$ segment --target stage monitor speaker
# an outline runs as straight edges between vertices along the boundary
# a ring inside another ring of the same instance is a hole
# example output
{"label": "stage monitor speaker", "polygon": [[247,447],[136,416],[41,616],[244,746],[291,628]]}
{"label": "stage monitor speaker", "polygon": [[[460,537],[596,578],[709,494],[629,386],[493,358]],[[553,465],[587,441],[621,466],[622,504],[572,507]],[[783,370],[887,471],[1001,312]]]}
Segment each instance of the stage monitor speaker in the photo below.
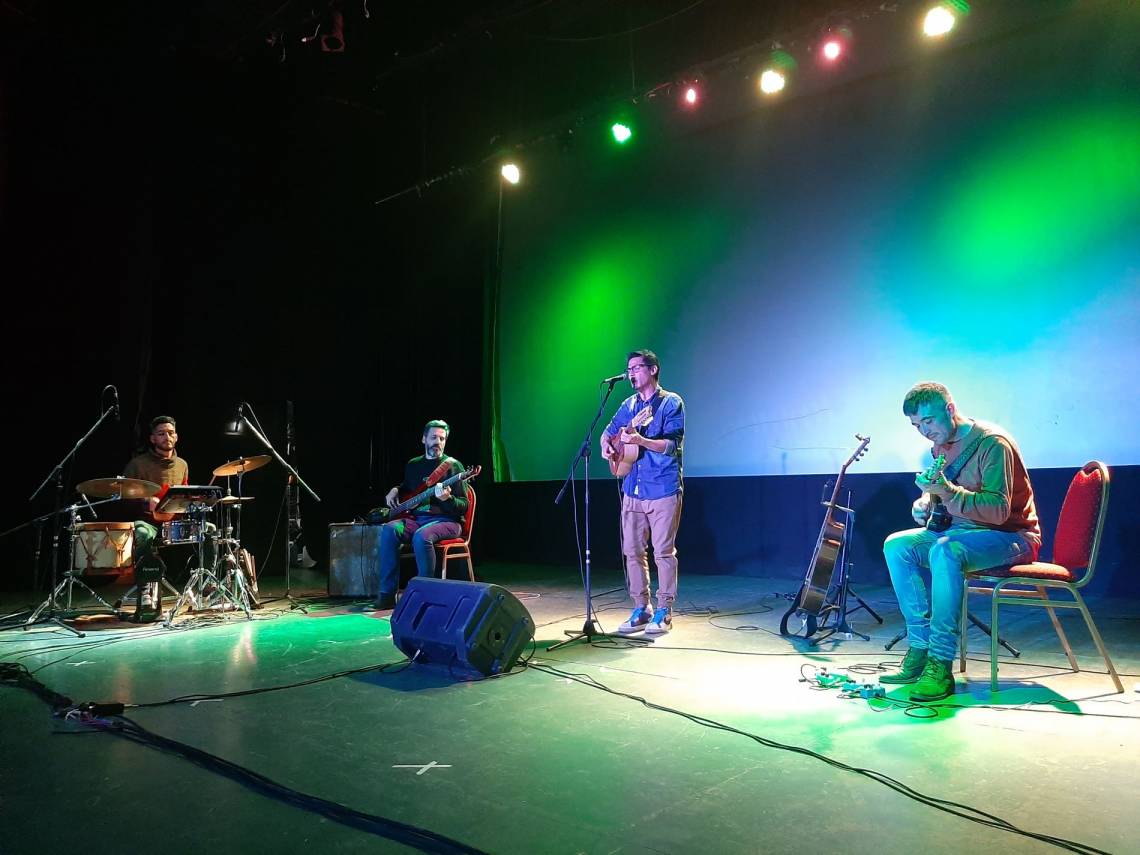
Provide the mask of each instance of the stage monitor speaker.
{"label": "stage monitor speaker", "polygon": [[392,640],[402,652],[417,662],[445,666],[450,670],[460,670],[489,676],[510,670],[534,635],[535,627],[529,612],[515,596],[500,586],[486,583],[418,577],[410,580],[391,617]]}

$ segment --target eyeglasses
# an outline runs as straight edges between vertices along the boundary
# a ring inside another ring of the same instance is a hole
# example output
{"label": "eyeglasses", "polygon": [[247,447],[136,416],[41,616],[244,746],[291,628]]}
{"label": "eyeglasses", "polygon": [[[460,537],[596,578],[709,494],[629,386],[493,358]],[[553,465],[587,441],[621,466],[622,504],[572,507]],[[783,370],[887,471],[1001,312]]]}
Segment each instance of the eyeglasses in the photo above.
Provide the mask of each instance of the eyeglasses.
{"label": "eyeglasses", "polygon": [[644,364],[629,366],[626,373],[631,375],[637,371],[640,370],[649,368],[649,365]]}

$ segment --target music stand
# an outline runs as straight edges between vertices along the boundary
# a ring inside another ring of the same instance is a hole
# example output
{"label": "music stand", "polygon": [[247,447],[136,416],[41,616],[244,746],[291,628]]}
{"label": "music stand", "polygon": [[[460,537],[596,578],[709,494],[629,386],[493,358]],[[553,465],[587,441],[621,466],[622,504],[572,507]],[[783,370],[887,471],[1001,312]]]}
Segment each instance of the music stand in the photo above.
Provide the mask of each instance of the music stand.
{"label": "music stand", "polygon": [[218,485],[170,485],[165,490],[155,509],[155,513],[175,514],[201,513],[213,507],[222,497],[222,488]]}

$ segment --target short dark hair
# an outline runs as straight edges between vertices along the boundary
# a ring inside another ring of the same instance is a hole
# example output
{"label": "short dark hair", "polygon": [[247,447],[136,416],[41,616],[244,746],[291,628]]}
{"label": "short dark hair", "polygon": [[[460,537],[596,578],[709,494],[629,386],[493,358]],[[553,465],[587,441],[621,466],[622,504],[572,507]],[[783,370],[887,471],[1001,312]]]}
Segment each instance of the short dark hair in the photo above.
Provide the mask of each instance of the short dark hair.
{"label": "short dark hair", "polygon": [[906,395],[903,402],[903,414],[907,416],[915,415],[921,406],[937,402],[948,404],[953,402],[952,396],[946,386],[937,382],[925,381],[913,386]]}
{"label": "short dark hair", "polygon": [[168,423],[177,429],[176,421],[173,417],[165,415],[160,415],[153,418],[150,422],[150,432],[153,433],[160,424]]}
{"label": "short dark hair", "polygon": [[424,427],[423,432],[423,436],[426,436],[429,431],[434,428],[442,428],[445,432],[445,436],[449,436],[450,430],[448,423],[442,420],[430,420]]}
{"label": "short dark hair", "polygon": [[638,357],[642,358],[646,365],[657,369],[654,376],[660,381],[660,364],[657,356],[651,349],[641,349],[628,352],[627,362],[631,359]]}

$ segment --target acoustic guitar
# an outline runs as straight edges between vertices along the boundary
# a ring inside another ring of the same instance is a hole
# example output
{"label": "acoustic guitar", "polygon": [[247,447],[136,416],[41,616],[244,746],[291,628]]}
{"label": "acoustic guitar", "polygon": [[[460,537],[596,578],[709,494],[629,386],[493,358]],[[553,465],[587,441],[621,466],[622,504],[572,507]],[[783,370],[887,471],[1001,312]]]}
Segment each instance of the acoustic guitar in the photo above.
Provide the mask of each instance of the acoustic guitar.
{"label": "acoustic guitar", "polygon": [[[938,533],[944,531],[950,526],[952,519],[951,515],[939,496],[930,494],[925,524],[927,530]],[[946,458],[944,454],[940,454],[927,469],[918,475],[916,480],[923,484],[933,484],[941,478],[946,465]]]}
{"label": "acoustic guitar", "polygon": [[[611,473],[618,478],[623,478],[630,472],[640,453],[641,447],[637,444],[620,442],[620,434],[609,438],[609,443],[614,452],[608,461]],[[636,413],[626,429],[636,430],[650,423],[655,415],[652,406],[646,406]]]}
{"label": "acoustic guitar", "polygon": [[402,501],[394,507],[382,507],[374,509],[368,513],[368,522],[375,524],[380,524],[411,516],[413,511],[427,500],[437,487],[448,487],[458,483],[467,481],[479,475],[481,471],[481,465],[476,465],[468,468],[450,477],[430,486]]}
{"label": "acoustic guitar", "polygon": [[825,516],[802,587],[793,604],[781,620],[780,633],[787,636],[787,624],[791,615],[798,612],[804,617],[806,628],[806,637],[813,635],[818,627],[818,618],[827,605],[828,594],[832,584],[832,578],[847,535],[845,523],[838,520],[835,515],[844,477],[849,466],[865,454],[871,440],[856,433],[860,444],[843,465],[837,477],[830,499],[826,504]]}

